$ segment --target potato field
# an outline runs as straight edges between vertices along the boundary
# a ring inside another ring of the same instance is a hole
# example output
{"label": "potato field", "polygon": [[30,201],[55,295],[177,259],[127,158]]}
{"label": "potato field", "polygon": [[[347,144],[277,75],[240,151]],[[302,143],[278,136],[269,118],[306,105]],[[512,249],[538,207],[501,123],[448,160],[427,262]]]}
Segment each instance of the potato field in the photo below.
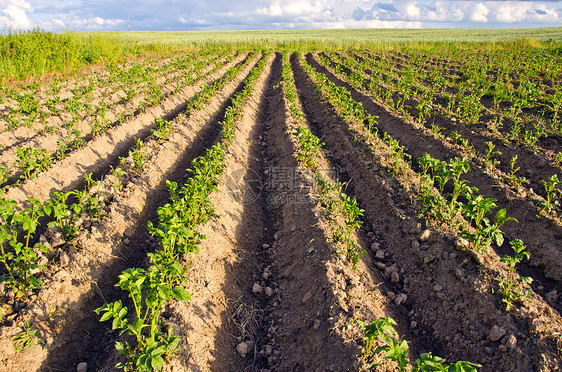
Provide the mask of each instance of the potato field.
{"label": "potato field", "polygon": [[561,371],[562,361],[562,49],[525,42],[506,44],[406,44],[374,48],[318,49],[203,47],[191,50],[145,54],[119,62],[90,65],[73,74],[55,74],[21,83],[5,83],[0,91],[0,237],[0,371],[518,371]]}

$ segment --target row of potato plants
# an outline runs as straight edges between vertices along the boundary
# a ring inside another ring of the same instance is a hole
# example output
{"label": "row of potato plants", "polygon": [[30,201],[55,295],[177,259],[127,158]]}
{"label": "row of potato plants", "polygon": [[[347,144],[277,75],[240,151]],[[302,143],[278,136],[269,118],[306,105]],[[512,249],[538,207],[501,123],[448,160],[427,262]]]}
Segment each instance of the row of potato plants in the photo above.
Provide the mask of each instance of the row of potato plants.
{"label": "row of potato plants", "polygon": [[[112,126],[124,121],[134,113],[143,111],[148,107],[159,103],[167,96],[192,83],[190,75],[215,61],[218,56],[207,61],[194,54],[184,58],[189,58],[190,65],[199,64],[188,71],[183,71],[188,78],[178,83],[173,91],[167,91],[172,80],[169,76],[175,72],[170,70],[171,63],[165,64],[161,70],[145,63],[135,64],[127,70],[117,72],[113,75],[122,78],[121,82],[108,85],[108,79],[94,78],[89,78],[90,83],[74,90],[70,97],[62,99],[55,87],[48,97],[44,102],[34,96],[17,94],[16,99],[20,102],[22,97],[33,103],[28,105],[32,111],[28,113],[29,117],[40,115],[44,125],[41,132],[45,134],[51,134],[58,131],[61,138],[57,143],[60,153],[73,148],[72,138],[84,141],[98,135]],[[46,119],[50,116],[59,116],[65,124],[60,127],[47,124]],[[118,100],[110,97],[117,97],[115,93],[122,90],[131,92]],[[117,118],[113,124],[107,117],[108,112]],[[162,84],[155,84],[159,77],[164,75],[165,79]],[[133,97],[146,97],[135,103],[131,101]],[[21,110],[21,103],[16,110],[9,108],[10,112]],[[10,115],[4,115],[5,120],[11,121]],[[93,98],[94,92],[102,98]],[[80,133],[86,131],[85,136]]]}
{"label": "row of potato plants", "polygon": [[[479,159],[486,171],[495,178],[498,173],[505,184],[516,190],[530,181],[516,174],[519,169],[515,164],[517,160],[517,154],[510,160],[509,171],[505,172],[499,168],[500,162],[493,156],[501,154],[494,150],[495,146],[492,141],[488,141],[485,153],[481,154],[476,151],[468,139],[461,137],[456,131],[452,131],[448,137],[444,137],[440,132],[438,126],[432,125],[431,134],[438,139],[444,140],[457,147],[464,157],[475,159]],[[372,98],[387,107],[394,108],[394,112],[408,121],[412,121],[412,117],[408,113],[401,109],[399,105],[405,101],[401,100],[394,100],[387,94],[384,96],[377,95],[378,90],[374,88],[372,82],[369,84],[370,90],[365,89],[365,81],[367,78],[360,73],[361,69],[356,67],[353,62],[343,59],[337,59],[338,62],[343,62],[350,72],[346,73],[337,65],[333,66],[328,58],[319,55],[318,59],[326,68],[331,69],[336,76],[350,84],[356,89]],[[556,174],[540,182],[544,188],[545,196],[535,194],[531,195],[532,201],[540,207],[540,213],[544,211],[544,215],[548,217],[556,217],[562,194]]]}
{"label": "row of potato plants", "polygon": [[[502,85],[484,71],[473,68],[466,68],[463,79],[445,78],[442,70],[437,69],[428,71],[413,62],[407,64],[400,69],[395,68],[392,60],[388,59],[374,63],[366,53],[360,56],[373,72],[371,76],[380,83],[384,82],[388,89],[392,89],[405,96],[407,101],[410,98],[417,100],[416,109],[419,113],[417,119],[424,123],[432,110],[437,110],[447,117],[469,126],[477,126],[485,114],[494,118],[488,122],[488,129],[497,136],[500,130],[505,131],[508,124],[510,129],[509,139],[534,151],[538,151],[537,143],[540,138],[550,133],[555,134],[560,132],[559,108],[562,103],[562,92],[551,94],[539,90],[538,86],[523,79],[517,82],[521,95],[507,95],[496,92]],[[487,107],[481,102],[484,97],[492,98],[494,103],[493,107]],[[541,113],[538,115],[531,114],[532,110]]]}
{"label": "row of potato plants", "polygon": [[[367,136],[375,141],[377,147],[383,148],[387,156],[383,161],[389,173],[398,179],[406,189],[415,194],[427,217],[438,225],[451,227],[459,237],[467,238],[467,243],[460,244],[463,248],[484,254],[488,252],[490,243],[503,244],[503,233],[500,228],[509,218],[505,209],[497,210],[492,221],[487,217],[496,207],[494,199],[479,195],[476,187],[469,187],[466,181],[461,179],[461,175],[469,171],[467,159],[463,158],[455,158],[446,163],[432,158],[429,154],[416,160],[435,170],[430,173],[418,174],[411,167],[411,157],[399,143],[385,132],[380,134],[376,118],[368,113],[360,102],[355,101],[348,90],[333,83],[323,74],[319,73],[301,56],[301,63],[323,98],[328,101],[338,114],[348,123],[364,128]],[[527,285],[530,279],[521,280],[510,275],[510,284],[502,295],[502,303],[511,309],[514,297],[520,302],[528,292]],[[354,133],[358,142],[366,142],[368,138],[361,138],[361,133]],[[444,193],[446,183],[452,186],[452,193]],[[512,246],[517,256],[518,243],[511,242]]]}
{"label": "row of potato plants", "polygon": [[[41,287],[40,277],[45,266],[38,264],[40,257],[39,253],[47,253],[47,249],[42,243],[30,244],[36,240],[35,234],[41,217],[51,217],[53,221],[48,226],[59,228],[65,241],[70,241],[78,235],[80,228],[79,220],[85,217],[96,219],[101,217],[101,207],[104,197],[97,192],[98,183],[91,178],[91,174],[85,174],[85,188],[63,192],[55,192],[52,198],[42,203],[32,197],[24,203],[30,206],[19,211],[16,201],[2,197],[1,202],[2,225],[0,227],[4,237],[0,255],[0,260],[6,269],[6,273],[1,279],[6,283],[8,291],[16,298],[25,298],[33,291]],[[144,151],[146,143],[137,138],[133,147],[129,152],[129,158],[121,158],[121,166],[113,168],[108,179],[116,193],[123,191],[122,176],[128,172],[139,173],[151,156]],[[187,110],[176,118],[176,121],[184,120],[192,109],[199,108],[209,101],[219,90],[236,77],[245,64],[240,64],[230,68],[222,78],[209,85],[203,87],[201,92],[190,99],[187,104]],[[161,144],[168,136],[174,123],[166,120],[157,118],[155,122],[156,126],[151,132],[150,138]],[[24,243],[20,243],[24,237]]]}
{"label": "row of potato plants", "polygon": [[[75,130],[68,136],[57,141],[58,148],[54,151],[50,152],[45,149],[26,147],[16,149],[17,160],[12,165],[13,172],[9,173],[6,169],[2,172],[3,177],[1,180],[3,184],[18,173],[20,174],[20,180],[26,180],[31,178],[38,172],[45,171],[55,162],[63,159],[71,152],[84,146],[85,144],[85,138],[93,138],[110,129],[121,124],[130,119],[136,114],[136,111],[127,113],[123,110],[123,115],[113,122],[111,122],[105,119],[105,111],[100,111],[102,119],[95,116],[91,119],[92,123],[90,135],[85,137],[80,135],[79,131]],[[186,86],[191,85],[197,81],[202,79],[218,69],[222,64],[215,61],[211,69],[197,76],[191,76],[183,82]],[[190,75],[194,72],[198,71],[209,63],[209,61],[203,60],[194,64],[192,69],[189,70]],[[150,105],[156,105],[160,103],[176,90],[164,94],[160,94],[157,99],[152,100]],[[225,79],[220,79],[218,85],[225,83]],[[207,90],[206,94],[208,94],[209,86],[202,88]],[[230,79],[234,76],[231,71],[229,77]],[[189,102],[198,102],[197,98],[195,101],[191,100]],[[14,186],[18,183],[10,183]],[[183,84],[178,86],[183,88]]]}
{"label": "row of potato plants", "polygon": [[[326,173],[327,169],[321,169],[319,164],[322,158],[321,149],[323,145],[322,141],[310,131],[306,125],[303,112],[298,103],[298,96],[288,54],[283,54],[283,90],[285,103],[297,125],[287,133],[297,145],[296,161],[312,174],[314,181],[314,190],[320,201],[325,216],[329,218],[334,226],[333,241],[341,244],[345,247],[344,252],[349,262],[355,267],[359,261],[359,254],[362,250],[354,236],[362,224],[361,217],[364,211],[360,209],[355,198],[344,193],[345,184],[331,179]],[[338,215],[343,219],[343,224],[338,222]]]}
{"label": "row of potato plants", "polygon": [[[119,65],[111,64],[97,68],[90,74],[77,77],[67,77],[66,81],[55,77],[49,85],[42,85],[38,83],[22,84],[22,90],[3,88],[4,97],[3,103],[11,102],[16,104],[16,111],[20,110],[22,105],[28,107],[45,109],[47,113],[53,110],[54,116],[60,109],[60,104],[64,103],[64,107],[83,104],[93,103],[91,95],[96,92],[103,96],[108,96],[121,90],[125,92],[132,86],[138,86],[137,90],[146,89],[148,85],[153,84],[164,77],[170,81],[170,75],[178,74],[178,69],[188,61],[190,66],[194,60],[210,57],[209,53],[211,49],[180,56],[171,56],[166,58],[150,56]],[[29,114],[33,110],[23,110]],[[59,97],[68,97],[63,100]]]}
{"label": "row of potato plants", "polygon": [[[359,219],[363,214],[364,210],[360,209],[355,198],[342,193],[343,184],[324,177],[315,164],[321,153],[322,142],[315,136],[302,124],[304,116],[300,110],[296,116],[292,113],[298,109],[296,90],[291,72],[290,64],[287,58],[284,62],[284,81],[285,97],[293,117],[300,124],[296,130],[289,132],[294,136],[298,146],[297,160],[315,174],[315,189],[325,213],[329,215],[340,213],[344,215],[344,227],[337,227],[335,235],[342,231],[344,236],[350,236],[360,228],[362,223]],[[451,364],[447,364],[444,359],[425,352],[412,364],[408,359],[409,348],[406,341],[399,342],[397,333],[392,326],[397,324],[390,318],[381,318],[368,322],[358,321],[364,333],[364,358],[369,369],[375,371],[380,366],[373,357],[382,352],[385,358],[395,362],[399,371],[405,371],[409,370],[418,371],[440,370],[445,371],[476,371],[476,367],[481,367],[481,365],[465,361],[461,361]],[[347,247],[347,255],[349,260],[355,267],[359,259],[357,241],[343,238],[343,242]],[[317,87],[330,85],[309,65],[304,67]],[[331,103],[336,102],[345,106],[346,102],[335,90],[328,88],[322,92],[323,98],[327,92],[334,95]],[[374,130],[375,118],[371,117],[371,125],[370,130]],[[350,112],[360,113],[359,108],[355,107]],[[377,348],[373,349],[374,343],[380,343]]]}
{"label": "row of potato plants", "polygon": [[[486,50],[457,50],[453,52],[462,56],[462,61],[454,71],[461,84],[467,82],[484,92],[484,96],[494,99],[494,108],[498,109],[503,106],[514,105],[522,109],[538,108],[542,114],[550,116],[552,127],[558,132],[560,128],[557,122],[561,101],[562,92],[557,84],[560,80],[559,56],[554,51],[547,48],[526,48],[522,50],[513,48],[507,48],[494,51]],[[442,52],[441,64],[427,63],[429,54],[422,54],[410,49],[400,62],[409,68],[417,70],[421,73],[430,75],[429,83],[434,76],[443,74],[450,70],[451,58],[460,59],[450,51]],[[456,81],[450,81],[450,87],[454,87]],[[514,52],[518,57],[514,63]],[[525,54],[525,59],[521,58],[520,53]],[[487,58],[482,58],[484,51]]]}
{"label": "row of potato plants", "polygon": [[124,334],[134,338],[134,343],[117,341],[116,346],[120,353],[126,357],[126,361],[116,365],[126,370],[144,371],[161,370],[167,357],[176,352],[179,345],[179,338],[173,335],[172,326],[164,333],[164,324],[160,316],[165,302],[170,300],[189,301],[191,295],[183,288],[185,281],[185,268],[180,261],[183,256],[190,252],[197,253],[201,242],[205,237],[197,231],[197,227],[208,222],[215,214],[213,205],[209,197],[211,193],[216,191],[226,166],[225,162],[226,150],[233,142],[236,129],[236,122],[241,119],[245,102],[253,91],[254,84],[264,69],[267,60],[263,55],[246,80],[243,90],[236,94],[227,110],[221,124],[220,140],[202,156],[193,160],[189,171],[191,176],[180,189],[175,182],[167,182],[171,202],[158,209],[158,225],[148,222],[147,229],[160,243],[160,248],[149,255],[150,268],[129,268],[120,275],[117,285],[127,293],[134,307],[132,312],[119,300],[100,307],[95,311],[102,314],[100,321],[112,320],[112,329],[120,329],[120,335]]}
{"label": "row of potato plants", "polygon": [[[70,96],[64,99],[59,98],[62,93],[60,80],[56,79],[50,84],[49,89],[44,92],[48,97],[41,99],[41,90],[39,84],[28,84],[26,91],[6,90],[5,94],[4,103],[11,103],[7,110],[7,114],[2,117],[8,124],[8,129],[15,129],[22,125],[30,127],[37,118],[44,123],[49,116],[56,116],[65,111],[72,113],[72,124],[79,119],[95,113],[98,104],[93,101],[92,93],[99,90],[102,95],[109,96],[122,88],[123,84],[111,83],[120,81],[134,85],[147,86],[156,81],[155,73],[159,70],[155,67],[155,63],[162,63],[155,59],[140,62],[126,68],[119,68],[111,65],[106,68],[114,74],[102,75],[90,75],[86,78],[82,78],[82,84],[75,80],[76,86],[69,92]],[[121,80],[111,80],[116,74]],[[80,114],[85,111],[85,115]]]}
{"label": "row of potato plants", "polygon": [[[235,78],[239,73],[251,60],[249,57],[244,63],[237,64],[228,69],[222,77],[210,84],[202,86],[200,92],[195,95],[186,102],[186,108],[174,121],[184,120],[193,110],[200,110],[215,96],[217,92],[223,88]],[[135,144],[129,152],[130,160],[128,163],[124,158],[121,163],[125,169],[132,168],[133,172],[138,174],[142,171],[145,163],[149,158],[146,152],[147,145],[146,142],[152,139],[161,142],[167,138],[172,127],[173,123],[169,121],[161,119],[155,119],[156,126],[151,131],[151,137],[147,138],[147,141],[136,139]]]}

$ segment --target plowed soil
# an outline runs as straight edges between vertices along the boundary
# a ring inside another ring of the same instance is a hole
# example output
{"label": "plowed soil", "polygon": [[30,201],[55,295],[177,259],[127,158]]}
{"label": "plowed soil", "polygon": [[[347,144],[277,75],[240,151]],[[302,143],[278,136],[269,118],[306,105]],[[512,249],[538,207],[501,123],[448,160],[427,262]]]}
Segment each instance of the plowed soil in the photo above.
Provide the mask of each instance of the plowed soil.
{"label": "plowed soil", "polygon": [[[282,52],[266,54],[267,63],[246,105],[232,144],[228,149],[225,173],[218,191],[210,195],[217,214],[199,230],[205,236],[198,254],[187,254],[181,264],[189,268],[186,289],[193,295],[190,302],[169,301],[162,317],[181,339],[179,350],[166,364],[165,371],[365,371],[363,334],[357,322],[383,317],[395,318],[400,337],[409,342],[412,361],[427,351],[451,361],[466,360],[482,364],[482,371],[559,371],[562,367],[562,289],[561,226],[555,219],[535,218],[538,209],[522,196],[496,185],[497,180],[473,159],[466,179],[520,221],[505,225],[506,239],[523,238],[531,253],[531,260],[518,266],[519,274],[532,277],[532,295],[527,303],[510,312],[502,309],[495,277],[505,272],[499,258],[508,251],[497,247],[481,262],[457,247],[450,232],[426,224],[414,196],[385,169],[383,149],[370,140],[356,140],[365,132],[347,122],[321,97],[296,54],[291,54],[291,65],[306,126],[323,141],[320,167],[346,187],[345,192],[356,198],[365,215],[355,237],[364,251],[355,269],[333,242],[334,226],[324,216],[310,176],[296,161],[296,145],[287,133],[297,126],[283,98]],[[112,300],[129,301],[115,285],[121,272],[130,267],[147,267],[147,255],[159,245],[146,229],[147,221],[157,222],[156,209],[169,201],[166,180],[182,184],[189,176],[190,162],[218,141],[220,119],[262,54],[243,53],[193,85],[169,96],[162,102],[101,134],[36,176],[10,187],[5,194],[22,206],[30,196],[45,202],[55,192],[84,188],[84,174],[92,172],[104,193],[104,219],[83,222],[79,237],[66,244],[43,220],[36,238],[49,246],[42,288],[24,302],[5,296],[0,334],[0,371],[73,371],[84,361],[90,371],[111,371],[120,358],[113,345],[120,338],[109,322],[101,323],[93,310]],[[398,139],[414,159],[426,152],[443,161],[460,155],[454,147],[427,134],[427,128],[402,120],[367,95],[337,77],[311,53],[303,58],[337,85],[349,90],[368,112],[379,117],[380,130]],[[190,99],[239,63],[242,70],[202,107],[185,112]],[[125,167],[136,138],[145,142],[147,160],[138,174]],[[34,344],[24,351],[16,351],[12,338],[21,332],[25,320],[36,333]],[[150,136],[157,117],[173,122],[169,136],[161,142]],[[29,133],[28,137],[3,135],[7,146],[12,137],[37,146],[54,146],[55,137],[42,141]],[[538,155],[520,154],[522,172],[531,173]],[[120,193],[113,185],[112,170],[120,165],[126,170]],[[478,147],[487,139],[465,130],[462,134]],[[376,370],[395,371],[397,366],[380,358],[381,366]],[[501,148],[505,160],[519,151],[504,144]],[[454,128],[443,117],[440,126]],[[544,172],[556,169],[548,164]],[[5,152],[6,162],[14,160]]]}

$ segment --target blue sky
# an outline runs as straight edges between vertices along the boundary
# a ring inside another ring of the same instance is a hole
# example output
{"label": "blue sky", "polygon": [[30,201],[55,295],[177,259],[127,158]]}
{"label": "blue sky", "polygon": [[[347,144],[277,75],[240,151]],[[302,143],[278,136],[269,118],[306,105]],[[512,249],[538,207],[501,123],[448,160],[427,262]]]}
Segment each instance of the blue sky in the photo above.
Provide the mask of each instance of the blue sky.
{"label": "blue sky", "polygon": [[71,30],[76,31],[127,31],[129,15],[131,30],[223,30],[339,28],[387,27],[502,28],[545,27],[562,27],[562,1],[488,1],[470,0],[458,1],[436,0],[310,0],[150,0],[0,0],[0,31],[8,29],[27,29],[37,27],[51,31]]}

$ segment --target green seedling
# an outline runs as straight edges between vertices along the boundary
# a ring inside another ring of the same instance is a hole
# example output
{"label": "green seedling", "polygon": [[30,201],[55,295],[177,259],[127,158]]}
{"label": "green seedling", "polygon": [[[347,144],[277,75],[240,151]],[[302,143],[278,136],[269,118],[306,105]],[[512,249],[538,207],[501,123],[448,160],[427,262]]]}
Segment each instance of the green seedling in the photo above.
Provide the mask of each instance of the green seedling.
{"label": "green seedling", "polygon": [[135,138],[135,145],[134,145],[132,150],[129,151],[129,155],[132,157],[134,166],[134,170],[136,173],[140,173],[142,171],[144,164],[146,160],[146,156],[144,153],[143,149],[145,145],[144,144],[139,138]]}
{"label": "green seedling", "polygon": [[30,148],[31,147],[17,148],[16,153],[18,159],[12,164],[23,172],[22,178],[27,180],[31,178],[34,172],[47,170],[50,166],[52,162],[51,156],[46,150]]}
{"label": "green seedling", "polygon": [[14,347],[18,352],[22,352],[31,348],[38,340],[38,336],[37,332],[32,331],[28,321],[26,320],[23,327],[23,331],[13,336],[12,341]]}
{"label": "green seedling", "polygon": [[[0,198],[0,215],[1,219],[0,232],[0,262],[4,265],[6,272],[0,278],[14,294],[16,298],[21,298],[26,296],[31,291],[40,288],[41,284],[40,280],[33,274],[34,270],[43,268],[38,262],[37,251],[47,252],[47,248],[41,244],[37,243],[31,246],[31,240],[39,224],[39,218],[45,215],[44,211],[39,200],[35,199],[28,199],[27,202],[30,206],[19,213],[16,208],[16,201]],[[23,236],[19,235],[23,232]]]}
{"label": "green seedling", "polygon": [[560,203],[559,199],[562,194],[562,191],[559,186],[560,182],[556,174],[554,174],[548,178],[547,181],[541,180],[540,182],[545,189],[546,193],[546,200],[541,202],[541,212],[543,211],[551,215],[557,214],[556,213],[557,208],[560,207]]}
{"label": "green seedling", "polygon": [[530,259],[530,253],[525,250],[526,248],[525,244],[519,238],[509,242],[514,253],[513,256],[506,255],[502,257],[501,261],[507,265],[509,269],[509,275],[507,280],[503,279],[496,279],[499,283],[499,290],[502,296],[501,304],[507,311],[511,310],[515,303],[522,303],[523,299],[530,296],[530,291],[523,292],[518,288],[516,286],[517,282],[520,285],[528,284],[532,282],[532,278],[528,277],[520,277],[516,282],[514,278],[515,265],[525,259]]}
{"label": "green seedling", "polygon": [[[453,364],[445,364],[445,359],[435,356],[430,353],[422,353],[418,359],[412,364],[408,359],[409,347],[406,341],[399,341],[399,337],[394,327],[397,323],[391,318],[383,318],[372,320],[369,324],[359,320],[357,321],[363,330],[365,347],[364,358],[366,360],[369,370],[376,371],[380,364],[375,362],[375,356],[380,353],[384,353],[384,358],[392,361],[396,363],[396,370],[402,372],[408,371],[417,372],[435,371],[456,372],[476,372],[476,367],[481,367],[481,365],[465,361],[460,361]],[[381,344],[373,350],[376,343]]]}
{"label": "green seedling", "polygon": [[487,147],[485,151],[484,162],[487,168],[491,168],[496,166],[499,164],[499,160],[493,159],[493,156],[500,155],[502,153],[498,151],[494,151],[495,145],[490,141],[486,143]]}
{"label": "green seedling", "polygon": [[459,196],[465,196],[469,193],[471,189],[467,186],[468,181],[459,179],[461,175],[468,172],[470,170],[470,166],[466,158],[460,158],[456,157],[449,161],[449,168],[451,172],[451,178],[453,182],[453,191],[451,195],[450,206],[451,209],[455,209],[456,203]]}

